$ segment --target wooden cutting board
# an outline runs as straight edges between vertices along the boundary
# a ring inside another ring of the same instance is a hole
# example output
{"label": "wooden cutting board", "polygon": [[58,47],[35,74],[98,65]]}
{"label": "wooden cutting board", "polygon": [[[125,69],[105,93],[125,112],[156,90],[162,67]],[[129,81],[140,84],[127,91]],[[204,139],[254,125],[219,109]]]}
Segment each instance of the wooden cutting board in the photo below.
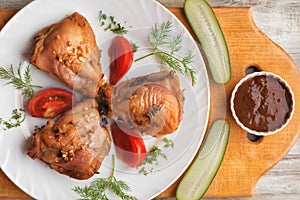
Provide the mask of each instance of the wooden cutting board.
{"label": "wooden cutting board", "polygon": [[[299,135],[300,106],[300,81],[298,69],[286,52],[266,37],[256,26],[253,22],[251,8],[214,8],[227,42],[231,59],[232,73],[232,79],[225,87],[227,101],[220,102],[217,95],[212,92],[211,101],[211,110],[210,122],[222,115],[222,112],[218,108],[226,107],[226,117],[230,123],[231,127],[229,142],[223,162],[214,180],[204,197],[232,197],[253,196],[256,183],[261,176],[278,162],[288,151],[292,146]],[[285,79],[290,85],[295,95],[296,106],[294,115],[291,121],[287,127],[277,134],[265,137],[256,142],[251,142],[247,137],[247,133],[240,129],[234,121],[230,112],[228,100],[235,85],[239,80],[245,76],[245,70],[251,66],[255,66],[264,71],[270,71],[279,75]],[[0,169],[0,198],[29,198],[29,196],[16,187],[5,175]],[[0,10],[0,28],[9,20],[11,16],[17,12],[12,10]],[[182,8],[169,8],[169,10],[175,14],[189,30],[191,30],[184,16]],[[169,188],[158,196],[160,198],[171,197],[175,197],[176,188],[180,179]],[[211,80],[211,87],[216,88],[221,87],[216,85]]]}

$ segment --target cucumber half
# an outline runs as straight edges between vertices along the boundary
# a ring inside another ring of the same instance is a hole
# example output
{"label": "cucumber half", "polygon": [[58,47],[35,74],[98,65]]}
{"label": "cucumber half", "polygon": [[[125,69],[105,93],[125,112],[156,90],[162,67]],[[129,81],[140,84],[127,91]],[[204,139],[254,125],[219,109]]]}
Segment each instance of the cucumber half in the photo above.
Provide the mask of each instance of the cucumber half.
{"label": "cucumber half", "polygon": [[228,141],[230,129],[230,124],[225,120],[221,119],[215,121],[212,125],[209,131],[205,142],[197,157],[192,164],[182,179],[177,188],[176,195],[177,200],[196,200],[201,199],[207,190],[216,174],[222,162],[226,149]]}
{"label": "cucumber half", "polygon": [[209,68],[211,72],[212,77],[215,82],[221,84],[226,84],[231,78],[231,74],[230,59],[226,41],[218,21],[213,10],[206,0],[185,0],[184,5],[184,12],[189,23],[196,36],[199,41],[207,59]]}

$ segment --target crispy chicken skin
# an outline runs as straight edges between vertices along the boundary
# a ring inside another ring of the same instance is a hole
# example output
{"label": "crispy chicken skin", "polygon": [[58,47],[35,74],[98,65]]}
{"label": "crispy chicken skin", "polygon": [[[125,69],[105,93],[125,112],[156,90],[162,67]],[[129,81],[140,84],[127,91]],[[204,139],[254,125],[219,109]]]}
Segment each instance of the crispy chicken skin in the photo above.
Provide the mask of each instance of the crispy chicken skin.
{"label": "crispy chicken skin", "polygon": [[76,179],[87,179],[94,175],[98,171],[105,156],[109,153],[111,140],[108,130],[108,125],[105,123],[99,124],[104,121],[103,116],[99,115],[97,100],[91,99],[86,99],[75,106],[74,108],[67,111],[55,121],[53,120],[48,120],[47,124],[35,131],[33,141],[28,149],[27,154],[33,159],[37,158],[48,164],[50,168],[54,169],[60,173],[64,174]]}
{"label": "crispy chicken skin", "polygon": [[35,38],[36,40],[35,46],[30,61],[33,65],[49,74],[54,78],[70,88],[81,93],[81,94],[92,97],[96,97],[100,86],[102,85],[104,76],[102,72],[101,66],[99,63],[101,52],[97,45],[94,33],[90,25],[84,16],[76,12],[75,11],[72,15],[68,16],[60,22],[53,24],[42,29]]}
{"label": "crispy chicken skin", "polygon": [[180,88],[179,83],[179,79],[175,72],[167,70],[135,78],[122,82],[115,86],[104,85],[102,92],[106,102],[107,100],[110,113],[110,117],[116,120],[120,120],[132,127],[139,130],[144,135],[150,135],[155,137],[159,137],[163,135],[173,133],[178,128],[182,118],[184,97],[183,92]]}

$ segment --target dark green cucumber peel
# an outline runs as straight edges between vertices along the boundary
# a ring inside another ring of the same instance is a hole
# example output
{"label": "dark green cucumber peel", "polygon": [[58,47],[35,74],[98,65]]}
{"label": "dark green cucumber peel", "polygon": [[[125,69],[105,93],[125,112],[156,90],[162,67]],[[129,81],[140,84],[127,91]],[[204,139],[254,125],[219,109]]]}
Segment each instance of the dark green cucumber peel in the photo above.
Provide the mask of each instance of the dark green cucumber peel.
{"label": "dark green cucumber peel", "polygon": [[182,179],[177,188],[176,195],[176,199],[181,200],[194,200],[201,199],[209,187],[217,172],[223,160],[228,142],[229,135],[230,131],[230,127],[229,123],[225,120],[221,119],[222,120],[216,120],[212,125],[209,131],[206,139],[204,144],[197,157],[193,162]]}
{"label": "dark green cucumber peel", "polygon": [[213,80],[217,83],[222,84],[226,84],[231,78],[231,74],[230,59],[226,41],[223,33],[214,12],[209,4],[204,0],[185,0],[184,5],[184,12],[187,19],[190,25],[201,45],[206,56]]}

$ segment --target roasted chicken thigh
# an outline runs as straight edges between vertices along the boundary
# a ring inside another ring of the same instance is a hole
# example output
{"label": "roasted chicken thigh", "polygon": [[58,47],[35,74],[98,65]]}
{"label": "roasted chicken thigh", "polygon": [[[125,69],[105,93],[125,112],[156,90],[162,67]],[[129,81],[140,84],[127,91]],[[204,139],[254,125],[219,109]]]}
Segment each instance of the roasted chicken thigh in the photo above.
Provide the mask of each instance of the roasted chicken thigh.
{"label": "roasted chicken thigh", "polygon": [[28,150],[27,154],[33,159],[37,158],[48,164],[50,168],[54,169],[60,173],[64,174],[76,179],[87,179],[94,175],[98,171],[105,156],[109,153],[111,140],[108,130],[108,126],[105,119],[105,116],[99,114],[97,101],[93,99],[87,99],[75,105],[76,106],[62,114],[56,121],[52,120],[48,120],[47,125],[35,130],[33,141]]}
{"label": "roasted chicken thigh", "polygon": [[97,96],[99,88],[102,85],[104,76],[102,72],[101,66],[99,63],[101,52],[97,45],[94,33],[90,25],[84,16],[76,12],[69,16],[68,16],[60,22],[46,27],[41,30],[36,37],[36,41],[32,56],[31,57],[30,62],[38,68],[48,73],[54,78],[70,88],[81,93],[81,94],[92,97]]}
{"label": "roasted chicken thigh", "polygon": [[182,119],[184,96],[182,91],[179,86],[179,79],[177,75],[174,71],[169,71],[167,70],[131,79],[120,83],[109,90],[110,86],[106,85],[103,88],[103,95],[108,104],[110,111],[110,116],[117,121],[122,121],[131,127],[140,131],[144,135],[150,135],[155,137],[159,137],[163,135],[172,133],[177,130]]}

